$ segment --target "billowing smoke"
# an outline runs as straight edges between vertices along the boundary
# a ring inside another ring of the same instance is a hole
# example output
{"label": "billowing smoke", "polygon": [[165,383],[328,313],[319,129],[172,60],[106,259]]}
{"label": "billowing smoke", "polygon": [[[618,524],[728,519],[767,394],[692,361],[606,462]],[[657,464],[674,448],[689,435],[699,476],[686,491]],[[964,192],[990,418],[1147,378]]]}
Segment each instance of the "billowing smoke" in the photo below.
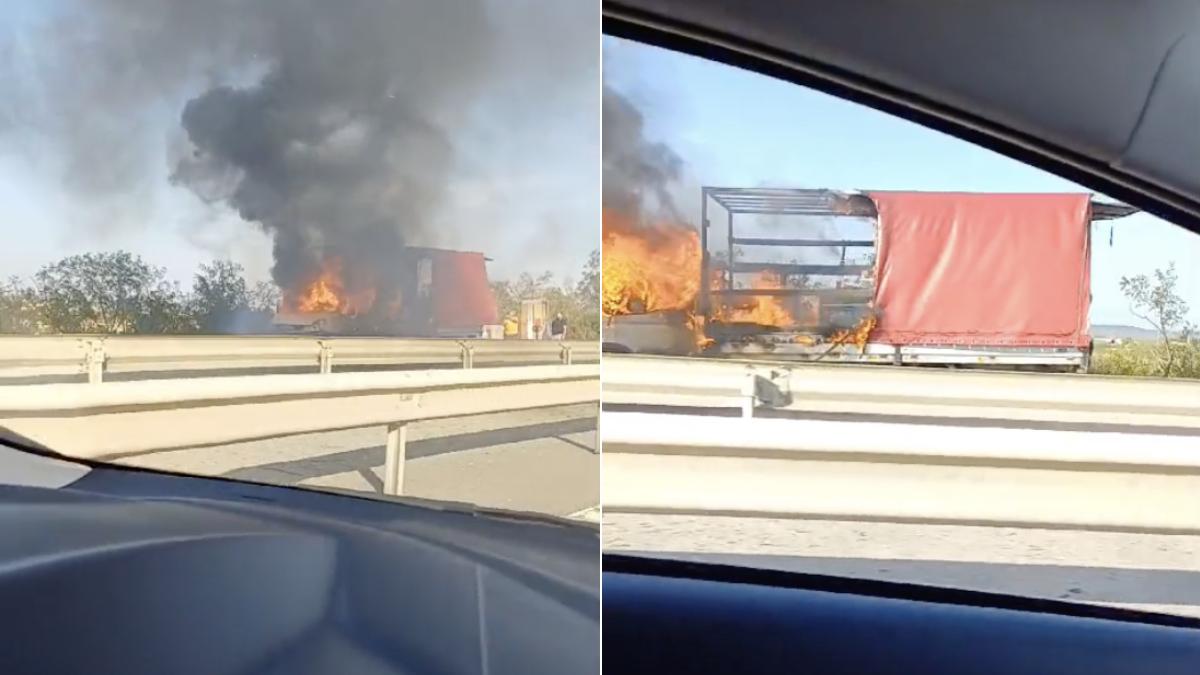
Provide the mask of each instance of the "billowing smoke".
{"label": "billowing smoke", "polygon": [[[596,26],[555,7],[540,7],[547,20],[570,19],[581,26],[548,30],[529,21],[537,3],[487,1],[327,0],[93,0],[50,24],[45,37],[54,39],[54,53],[34,65],[42,96],[22,97],[22,109],[0,102],[0,124],[37,124],[66,149],[65,177],[74,194],[128,194],[131,185],[149,173],[145,164],[163,159],[138,140],[138,126],[167,107],[176,114],[169,159],[171,180],[213,204],[227,206],[273,238],[273,278],[282,289],[293,289],[318,275],[323,259],[341,257],[348,290],[367,285],[388,289],[391,276],[406,271],[405,245],[437,240],[429,231],[446,198],[449,181],[473,148],[460,147],[460,129],[478,117],[481,91],[513,105],[488,112],[498,125],[518,117],[534,125],[539,104],[555,116],[556,81],[596,73],[579,65],[579,54],[596,59],[586,45],[561,45]],[[32,106],[39,100],[52,102],[54,116],[46,118]],[[563,57],[542,67],[550,50]],[[511,8],[524,16],[512,19],[501,13]],[[471,238],[458,233],[453,238],[466,244]],[[44,119],[9,119],[17,114]]]}
{"label": "billowing smoke", "polygon": [[[689,306],[690,297],[698,288],[701,256],[698,233],[701,192],[699,182],[678,152],[667,143],[648,138],[643,111],[626,96],[609,86],[603,88],[603,189],[606,280],[623,272],[631,279],[612,291],[606,312],[614,315],[652,305],[658,298],[669,297],[668,307]],[[744,263],[838,264],[842,250],[832,246],[801,247],[739,246],[730,253],[724,211],[713,202],[709,202],[709,217],[723,226],[710,228],[707,234],[708,254],[716,265],[723,265],[732,259]],[[778,214],[744,214],[736,215],[736,228],[742,237],[840,239],[838,228],[829,218]],[[776,280],[743,272],[734,277],[735,285],[773,284]],[[655,288],[656,298],[627,299],[637,285]],[[647,281],[641,269],[662,264],[673,268]],[[799,275],[791,275],[787,284],[806,284],[810,282]],[[679,278],[696,281],[695,287],[671,283]],[[631,252],[628,237],[637,238],[641,247]],[[754,298],[764,305],[778,305],[772,298]],[[780,185],[761,184],[745,187],[794,187],[786,183]],[[620,270],[615,260],[630,260]]]}
{"label": "billowing smoke", "polygon": [[[648,236],[665,226],[685,224],[696,228],[700,189],[680,155],[668,143],[647,139],[643,112],[628,98],[607,85],[603,88],[603,206],[622,216],[621,223],[651,228]],[[739,216],[738,225],[744,236],[760,236],[788,238],[840,239],[838,229],[828,218],[787,216],[780,214],[759,214],[754,216]],[[752,259],[773,262],[837,263],[841,248],[829,246],[804,249],[767,249],[755,247],[741,253]],[[726,255],[725,228],[717,228],[710,232],[710,246],[717,256]],[[757,187],[792,187],[760,183]]]}
{"label": "billowing smoke", "polygon": [[663,317],[687,344],[691,342],[690,330],[683,325],[684,313],[693,309],[700,286],[701,249],[698,231],[683,221],[674,197],[684,168],[683,160],[666,144],[651,141],[646,137],[642,113],[625,97],[606,84],[602,94],[603,135],[602,140],[603,271],[602,288],[602,312],[607,316],[667,312]]}
{"label": "billowing smoke", "polygon": [[[271,30],[260,56],[268,65],[265,74],[247,86],[220,85],[186,102],[181,121],[194,152],[179,161],[173,178],[210,200],[224,200],[246,220],[258,223],[274,237],[274,280],[288,290],[319,275],[322,261],[334,256],[344,259],[347,289],[398,286],[388,275],[401,268],[406,236],[417,235],[440,200],[454,161],[454,147],[440,123],[449,112],[442,106],[464,102],[456,91],[470,91],[485,70],[488,33],[483,8],[474,2],[420,3],[371,1],[336,3],[313,0],[300,3],[260,3],[277,9],[266,23]],[[417,36],[423,32],[442,36],[442,43]],[[456,39],[444,39],[451,29]]]}
{"label": "billowing smoke", "polygon": [[624,96],[605,84],[603,88],[602,119],[603,207],[635,219],[645,211],[658,210],[673,220],[679,220],[679,211],[673,194],[683,173],[684,163],[677,153],[665,143],[651,141],[646,138],[643,114]]}

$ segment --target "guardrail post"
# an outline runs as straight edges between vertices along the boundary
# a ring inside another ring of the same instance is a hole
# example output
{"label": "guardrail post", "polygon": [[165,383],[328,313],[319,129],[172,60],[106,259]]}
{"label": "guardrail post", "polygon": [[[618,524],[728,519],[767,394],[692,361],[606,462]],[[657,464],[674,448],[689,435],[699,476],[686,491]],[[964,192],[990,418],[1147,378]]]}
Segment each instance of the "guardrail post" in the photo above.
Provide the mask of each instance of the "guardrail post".
{"label": "guardrail post", "polygon": [[748,372],[743,380],[741,392],[742,404],[742,417],[747,418],[753,417],[758,391],[758,376],[753,372]]}
{"label": "guardrail post", "polygon": [[322,374],[332,374],[332,369],[333,351],[332,346],[320,341],[319,346],[319,372]]}
{"label": "guardrail post", "polygon": [[401,423],[388,425],[384,473],[384,495],[403,495],[404,473],[406,458],[407,424]]}
{"label": "guardrail post", "polygon": [[594,435],[593,454],[599,454],[602,452],[601,429],[600,425],[602,417],[602,402],[598,401],[596,404],[596,425]]}
{"label": "guardrail post", "polygon": [[466,343],[460,343],[462,350],[461,355],[462,367],[465,369],[469,369],[473,368],[473,357],[474,347]]}
{"label": "guardrail post", "polygon": [[84,365],[88,383],[93,384],[97,384],[102,383],[106,357],[102,343],[94,342],[86,343],[85,352]]}
{"label": "guardrail post", "polygon": [[563,365],[572,365],[572,350],[570,345],[564,344],[560,344],[560,359]]}

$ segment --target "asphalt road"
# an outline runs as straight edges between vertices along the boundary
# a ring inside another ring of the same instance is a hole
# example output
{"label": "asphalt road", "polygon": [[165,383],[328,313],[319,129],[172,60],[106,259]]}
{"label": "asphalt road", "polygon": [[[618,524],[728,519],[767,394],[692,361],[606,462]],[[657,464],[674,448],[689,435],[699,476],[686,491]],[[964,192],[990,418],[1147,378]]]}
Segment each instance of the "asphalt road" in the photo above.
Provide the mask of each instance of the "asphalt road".
{"label": "asphalt road", "polygon": [[[596,515],[583,512],[599,505],[599,457],[595,452],[596,406],[581,405],[412,423],[408,433],[408,460],[405,477],[405,496],[465,502],[491,507],[594,519]],[[119,463],[204,475],[213,475],[274,484],[323,486],[379,494],[382,490],[386,431],[384,426],[201,448],[159,452],[121,459]]]}
{"label": "asphalt road", "polygon": [[657,553],[740,565],[936,585],[1103,604],[1200,617],[1200,536],[1065,531],[988,527],[816,521],[715,516],[652,515],[605,513],[603,517],[603,544],[606,551]]}

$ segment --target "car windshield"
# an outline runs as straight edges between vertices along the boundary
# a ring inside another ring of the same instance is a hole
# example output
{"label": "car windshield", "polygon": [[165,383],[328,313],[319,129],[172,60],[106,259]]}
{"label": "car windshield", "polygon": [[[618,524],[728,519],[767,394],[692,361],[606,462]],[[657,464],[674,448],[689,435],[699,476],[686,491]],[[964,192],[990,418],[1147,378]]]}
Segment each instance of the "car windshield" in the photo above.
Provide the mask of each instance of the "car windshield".
{"label": "car windshield", "polygon": [[1200,236],[1096,191],[939,132],[803,86],[636,42],[605,37],[603,80],[604,527],[605,550],[973,589],[1200,616],[1200,536],[1196,535],[1200,434],[1192,406],[1199,392]]}
{"label": "car windshield", "polygon": [[540,0],[196,3],[186,0],[15,1],[0,7],[0,215],[0,426],[12,437],[43,445],[68,457],[256,482],[442,500],[561,516],[594,517],[598,505],[599,261],[596,241],[598,168],[578,158],[598,155],[599,8],[595,2]]}

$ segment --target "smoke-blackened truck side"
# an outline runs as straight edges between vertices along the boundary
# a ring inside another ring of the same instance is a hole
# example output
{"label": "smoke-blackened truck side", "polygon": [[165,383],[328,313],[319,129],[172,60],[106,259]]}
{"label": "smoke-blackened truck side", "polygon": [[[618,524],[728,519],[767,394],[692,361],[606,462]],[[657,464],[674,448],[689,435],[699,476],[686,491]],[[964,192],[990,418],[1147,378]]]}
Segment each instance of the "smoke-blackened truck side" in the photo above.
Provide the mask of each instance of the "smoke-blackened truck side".
{"label": "smoke-blackened truck side", "polygon": [[476,338],[484,334],[484,327],[498,324],[497,302],[489,281],[486,268],[487,259],[482,253],[407,246],[397,262],[397,274],[388,275],[398,287],[386,289],[388,301],[372,304],[370,311],[359,313],[333,311],[309,312],[283,308],[275,315],[274,324],[281,332],[328,334],[363,334],[408,337]]}

